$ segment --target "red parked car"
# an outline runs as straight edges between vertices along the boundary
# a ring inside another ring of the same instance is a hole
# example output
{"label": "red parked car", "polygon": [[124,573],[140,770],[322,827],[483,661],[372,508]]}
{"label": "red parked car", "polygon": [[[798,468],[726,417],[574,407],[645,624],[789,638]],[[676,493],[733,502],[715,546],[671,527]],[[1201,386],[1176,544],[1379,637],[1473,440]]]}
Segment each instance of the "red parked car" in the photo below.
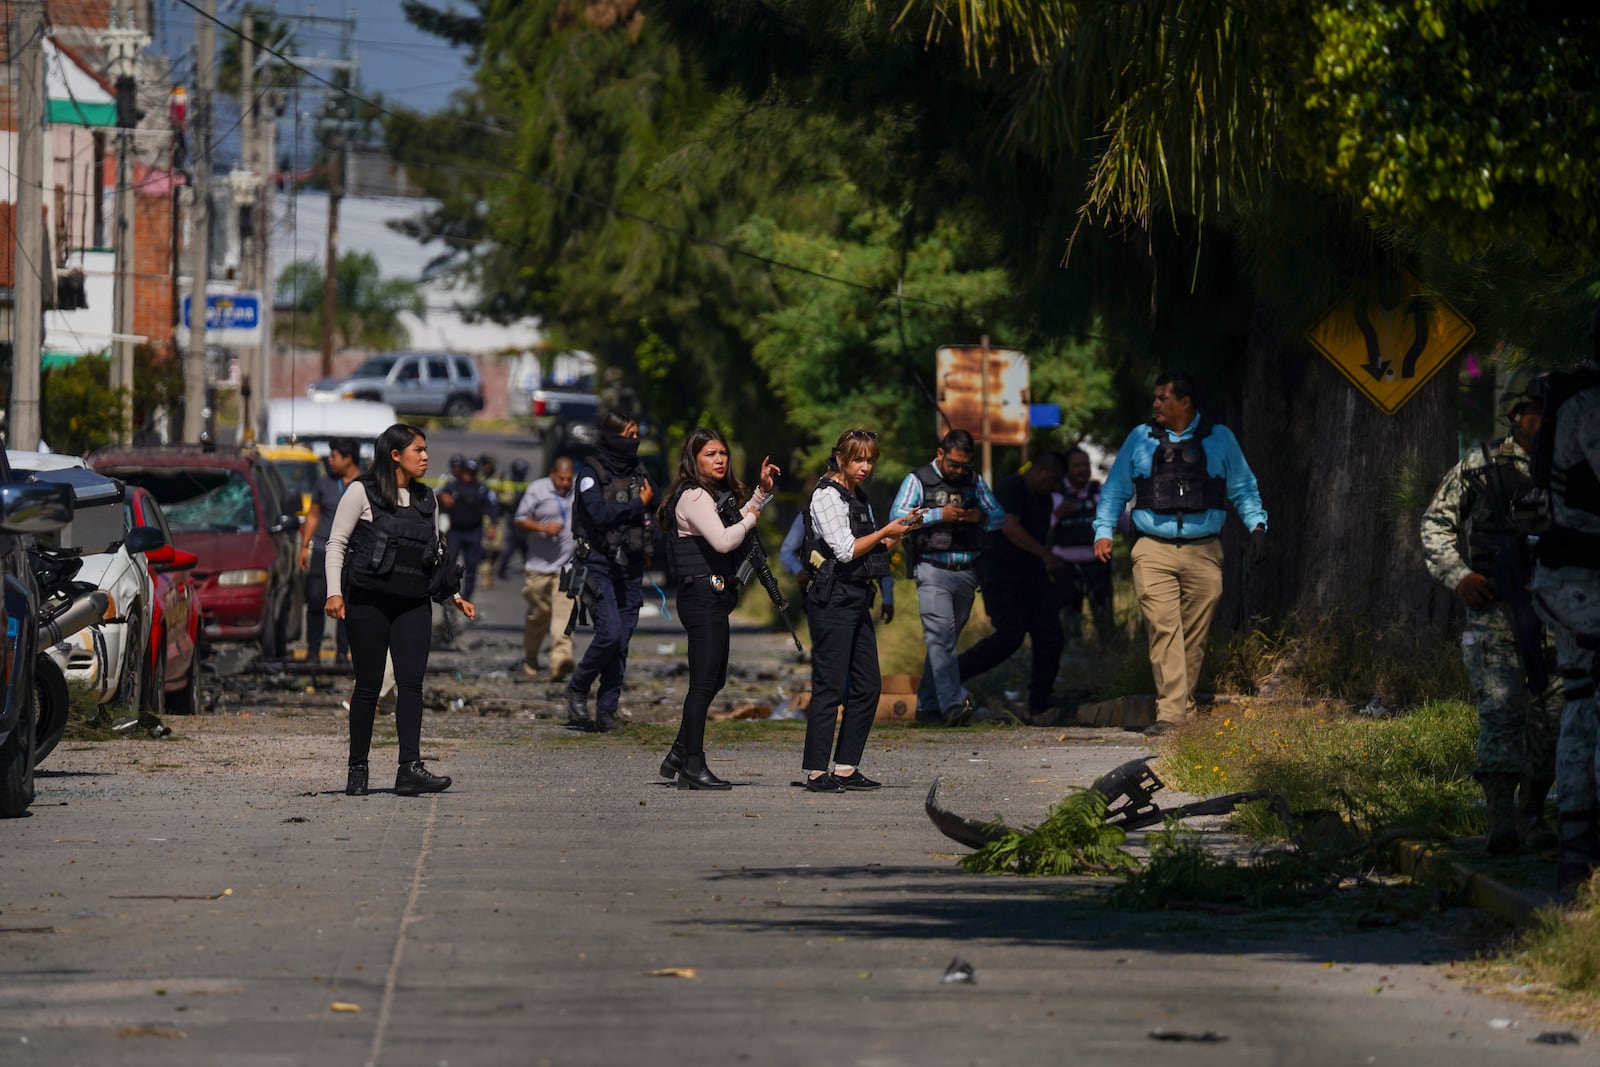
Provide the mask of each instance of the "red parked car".
{"label": "red parked car", "polygon": [[148,705],[154,710],[164,709],[177,714],[194,714],[200,707],[200,668],[199,653],[201,609],[190,571],[199,563],[197,555],[174,547],[172,532],[154,496],[143,487],[129,486],[124,490],[126,528],[153,527],[161,532],[165,540],[163,547],[143,554],[154,588],[150,625]]}
{"label": "red parked car", "polygon": [[210,642],[259,642],[264,657],[282,657],[290,640],[298,639],[303,623],[303,586],[296,568],[298,519],[297,504],[270,463],[251,451],[178,445],[147,448],[107,448],[87,458],[90,467],[148,491],[159,504],[172,533],[174,546],[199,557],[192,575],[200,602],[203,640]]}

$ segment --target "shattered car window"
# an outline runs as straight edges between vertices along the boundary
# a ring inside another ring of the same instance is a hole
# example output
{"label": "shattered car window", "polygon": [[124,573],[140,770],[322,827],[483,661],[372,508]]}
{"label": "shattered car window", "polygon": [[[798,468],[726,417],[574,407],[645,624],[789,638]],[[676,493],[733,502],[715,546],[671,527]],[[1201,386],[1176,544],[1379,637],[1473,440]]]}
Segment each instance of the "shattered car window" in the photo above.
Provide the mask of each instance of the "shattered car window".
{"label": "shattered car window", "polygon": [[249,482],[237,471],[218,469],[151,469],[118,471],[115,475],[127,483],[147,488],[161,506],[171,528],[178,530],[252,533],[257,530],[257,512],[253,490]]}

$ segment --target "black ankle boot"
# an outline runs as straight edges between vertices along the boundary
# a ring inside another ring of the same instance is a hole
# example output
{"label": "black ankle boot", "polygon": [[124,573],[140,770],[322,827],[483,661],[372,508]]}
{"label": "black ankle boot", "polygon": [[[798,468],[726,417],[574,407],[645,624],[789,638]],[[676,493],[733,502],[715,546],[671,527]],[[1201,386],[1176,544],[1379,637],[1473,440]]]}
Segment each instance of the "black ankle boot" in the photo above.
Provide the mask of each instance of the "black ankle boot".
{"label": "black ankle boot", "polygon": [[395,794],[405,796],[412,796],[445,790],[453,783],[449,776],[436,776],[429,771],[421,760],[413,762],[399,764],[395,786]]}
{"label": "black ankle boot", "polygon": [[619,726],[616,710],[597,709],[595,713],[594,730],[598,732],[611,732]]}
{"label": "black ankle boot", "polygon": [[368,795],[368,766],[366,762],[349,765],[345,790],[346,795],[353,796],[363,796]]}
{"label": "black ankle boot", "polygon": [[564,692],[569,726],[582,730],[587,731],[593,728],[588,709],[588,694],[579,692],[569,686]]}
{"label": "black ankle boot", "polygon": [[660,777],[671,779],[677,777],[683,766],[685,753],[680,743],[675,742],[664,758],[659,770]]}
{"label": "black ankle boot", "polygon": [[731,790],[732,784],[719,778],[709,770],[703,754],[685,755],[677,778],[678,789],[723,790]]}

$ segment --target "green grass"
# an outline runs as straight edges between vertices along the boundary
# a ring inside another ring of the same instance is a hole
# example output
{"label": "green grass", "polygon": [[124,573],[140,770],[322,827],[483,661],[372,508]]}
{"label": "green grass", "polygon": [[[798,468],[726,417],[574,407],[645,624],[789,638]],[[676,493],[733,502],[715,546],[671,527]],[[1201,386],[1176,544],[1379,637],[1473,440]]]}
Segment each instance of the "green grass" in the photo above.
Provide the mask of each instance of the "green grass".
{"label": "green grass", "polygon": [[1504,955],[1480,963],[1482,979],[1495,985],[1523,991],[1522,995],[1536,1003],[1540,1014],[1557,1016],[1591,1030],[1600,1027],[1600,877],[1580,888],[1571,903],[1539,912],[1537,925],[1521,934]]}
{"label": "green grass", "polygon": [[[1474,708],[1459,701],[1436,701],[1397,718],[1373,720],[1329,706],[1315,710],[1271,704],[1233,704],[1170,735],[1162,747],[1160,773],[1172,786],[1200,796],[1268,788],[1282,794],[1295,812],[1324,808],[1373,828],[1416,827],[1451,836],[1483,832],[1480,793],[1470,774],[1475,762],[1477,723]],[[1240,830],[1263,840],[1282,837],[1282,828],[1263,804],[1243,807],[1237,819]]]}

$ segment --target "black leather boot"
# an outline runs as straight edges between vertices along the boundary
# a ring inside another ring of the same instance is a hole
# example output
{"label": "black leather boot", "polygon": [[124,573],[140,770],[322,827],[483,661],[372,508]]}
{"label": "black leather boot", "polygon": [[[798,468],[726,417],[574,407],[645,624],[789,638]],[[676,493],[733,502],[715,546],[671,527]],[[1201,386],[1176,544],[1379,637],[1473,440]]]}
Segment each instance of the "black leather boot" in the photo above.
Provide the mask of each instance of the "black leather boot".
{"label": "black leather boot", "polygon": [[594,729],[598,732],[611,732],[618,728],[619,722],[616,711],[597,708],[595,714]]}
{"label": "black leather boot", "polygon": [[664,778],[672,779],[677,777],[683,766],[685,754],[680,743],[675,742],[664,758],[659,770],[659,775]]}
{"label": "black leather boot", "polygon": [[593,729],[588,707],[588,695],[568,687],[564,690],[569,726],[586,731]]}
{"label": "black leather boot", "polygon": [[367,763],[349,764],[345,792],[348,796],[363,796],[368,795],[368,779],[369,767]]}
{"label": "black leather boot", "polygon": [[1515,797],[1516,777],[1506,774],[1486,774],[1481,776],[1480,783],[1485,795],[1488,821],[1487,850],[1490,855],[1504,855],[1519,852],[1523,846],[1518,827]]}
{"label": "black leather boot", "polygon": [[434,775],[426,767],[421,760],[409,763],[401,763],[398,769],[395,786],[395,794],[403,796],[411,796],[446,790],[452,783],[451,777]]}
{"label": "black leather boot", "polygon": [[677,779],[677,788],[689,790],[730,790],[733,784],[719,778],[709,770],[703,754],[685,755]]}
{"label": "black leather boot", "polygon": [[1546,815],[1546,801],[1554,782],[1547,778],[1524,778],[1519,785],[1517,808],[1519,828],[1527,848],[1533,851],[1544,851],[1557,847],[1560,842]]}

